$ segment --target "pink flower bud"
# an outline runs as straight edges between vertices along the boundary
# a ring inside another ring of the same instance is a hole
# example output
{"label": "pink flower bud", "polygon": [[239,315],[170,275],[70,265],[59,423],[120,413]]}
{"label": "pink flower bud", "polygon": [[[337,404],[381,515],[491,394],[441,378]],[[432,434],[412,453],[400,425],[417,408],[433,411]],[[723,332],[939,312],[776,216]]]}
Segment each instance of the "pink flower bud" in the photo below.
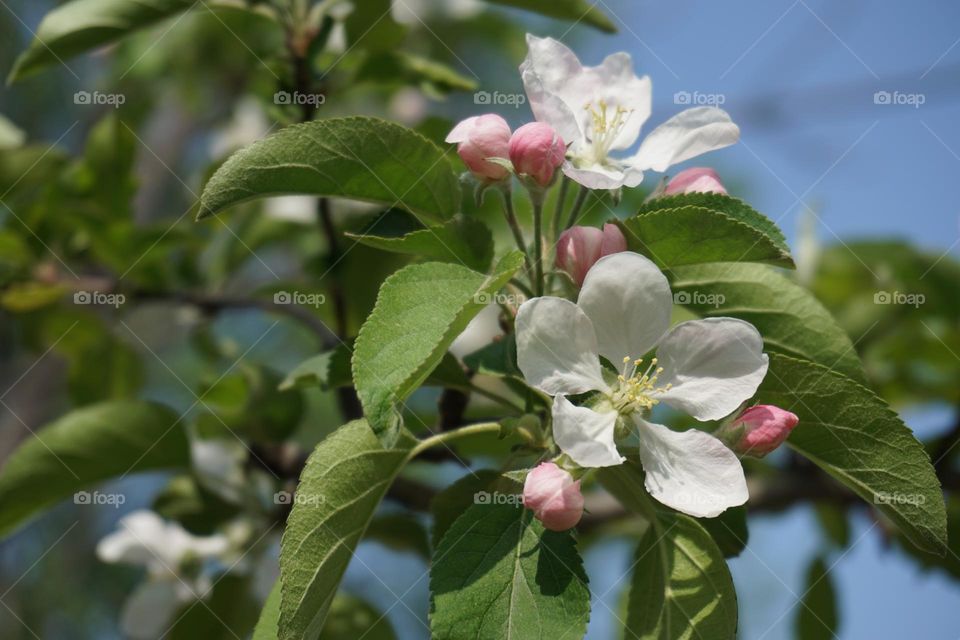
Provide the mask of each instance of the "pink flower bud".
{"label": "pink flower bud", "polygon": [[[756,405],[745,410],[729,425],[723,429],[728,436],[731,448],[738,454],[761,458],[780,446],[787,438],[799,420],[795,414],[772,405]],[[723,440],[723,434],[719,435]]]}
{"label": "pink flower bud", "polygon": [[665,189],[664,195],[669,195],[693,193],[716,193],[723,194],[727,193],[716,171],[706,167],[696,167],[686,169],[680,172],[670,180]]}
{"label": "pink flower bud", "polygon": [[626,250],[628,245],[624,236],[616,224],[604,224],[603,230],[594,227],[574,226],[562,233],[557,244],[556,264],[561,269],[567,272],[578,286],[582,285],[588,271],[601,257]]}
{"label": "pink flower bud", "polygon": [[508,177],[511,173],[505,166],[486,160],[494,157],[508,159],[511,131],[507,123],[501,116],[494,114],[486,114],[465,119],[456,125],[446,137],[446,142],[458,144],[458,154],[471,172],[479,179],[491,181],[498,181]]}
{"label": "pink flower bud", "polygon": [[552,462],[544,462],[528,473],[524,484],[523,505],[534,512],[535,517],[543,523],[546,528],[555,531],[565,531],[576,525],[582,518],[584,499],[580,491],[580,480],[574,481],[572,475]]}
{"label": "pink flower bud", "polygon": [[557,168],[564,162],[566,147],[563,140],[551,125],[541,122],[532,122],[522,126],[513,133],[509,146],[509,156],[517,173],[529,175],[541,186],[547,186],[551,181]]}

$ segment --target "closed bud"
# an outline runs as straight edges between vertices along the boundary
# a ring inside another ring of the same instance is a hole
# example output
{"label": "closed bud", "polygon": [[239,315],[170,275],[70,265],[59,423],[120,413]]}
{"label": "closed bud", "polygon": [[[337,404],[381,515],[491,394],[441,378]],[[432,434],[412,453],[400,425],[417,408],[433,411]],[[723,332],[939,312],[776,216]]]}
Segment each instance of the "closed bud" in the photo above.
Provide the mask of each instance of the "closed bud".
{"label": "closed bud", "polygon": [[778,447],[787,439],[799,420],[795,414],[772,405],[756,405],[745,410],[728,425],[722,427],[715,435],[723,441],[735,452],[742,456],[762,458]]}
{"label": "closed bud", "polygon": [[580,480],[575,481],[570,473],[551,462],[544,462],[529,472],[525,481],[523,495],[523,505],[534,512],[534,516],[543,523],[546,528],[553,531],[565,531],[575,526],[580,520],[583,513],[584,499],[580,489]]}
{"label": "closed bud", "polygon": [[602,230],[594,227],[574,226],[562,233],[557,244],[556,264],[561,269],[568,273],[577,285],[581,286],[588,271],[601,257],[627,250],[627,241],[617,225],[607,223]]}
{"label": "closed bud", "polygon": [[541,122],[532,122],[518,128],[511,137],[509,147],[509,156],[516,173],[529,176],[542,187],[549,185],[558,167],[563,164],[566,150],[565,142],[551,125]]}
{"label": "closed bud", "polygon": [[664,195],[671,195],[693,193],[716,193],[723,194],[727,193],[716,170],[705,167],[695,167],[681,171],[669,181],[664,191]]}
{"label": "closed bud", "polygon": [[489,160],[491,158],[500,158],[505,164],[509,154],[511,131],[509,126],[503,118],[495,114],[486,114],[465,119],[456,125],[446,138],[446,142],[458,144],[458,154],[470,171],[479,179],[486,181],[499,181],[508,177],[511,171],[505,166]]}

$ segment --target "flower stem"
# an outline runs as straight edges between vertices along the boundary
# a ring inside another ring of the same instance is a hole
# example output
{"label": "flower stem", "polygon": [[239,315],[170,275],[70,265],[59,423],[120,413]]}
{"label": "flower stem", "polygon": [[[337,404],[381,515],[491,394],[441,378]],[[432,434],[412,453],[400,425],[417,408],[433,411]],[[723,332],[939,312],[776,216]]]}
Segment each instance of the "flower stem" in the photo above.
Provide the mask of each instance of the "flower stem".
{"label": "flower stem", "polygon": [[500,424],[496,422],[482,423],[470,425],[451,431],[439,433],[420,441],[410,452],[409,458],[413,458],[425,450],[452,441],[469,436],[488,433],[498,433],[501,428]]}
{"label": "flower stem", "polygon": [[569,178],[563,175],[561,182],[560,188],[555,206],[551,232],[555,243],[559,238],[559,236],[562,231],[560,227],[563,210],[565,206],[570,182]]}
{"label": "flower stem", "polygon": [[532,273],[530,257],[526,247],[526,243],[521,229],[519,225],[513,205],[511,193],[509,188],[503,188],[500,193],[503,197],[505,217],[511,230],[519,250],[523,253],[525,265],[528,274]]}
{"label": "flower stem", "polygon": [[534,242],[534,289],[537,296],[542,296],[544,292],[543,263],[542,256],[543,251],[542,224],[543,202],[541,197],[533,197],[533,209],[534,231],[535,235]]}
{"label": "flower stem", "polygon": [[567,221],[564,230],[568,229],[576,223],[579,217],[580,212],[590,191],[588,187],[582,186],[581,187]]}

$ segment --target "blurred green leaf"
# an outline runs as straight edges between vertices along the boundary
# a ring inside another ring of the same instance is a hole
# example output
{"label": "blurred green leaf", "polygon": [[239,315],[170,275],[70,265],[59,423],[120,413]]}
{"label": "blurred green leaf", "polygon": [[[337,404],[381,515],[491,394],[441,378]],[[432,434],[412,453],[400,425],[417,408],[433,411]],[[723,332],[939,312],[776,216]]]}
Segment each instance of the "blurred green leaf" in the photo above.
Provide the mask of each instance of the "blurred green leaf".
{"label": "blurred green leaf", "polygon": [[507,638],[583,637],[590,614],[590,593],[575,542],[570,532],[547,531],[531,512],[518,504],[474,504],[456,520],[443,537],[437,549],[430,572],[432,637],[438,640],[453,640],[467,637],[479,640],[500,640]]}
{"label": "blurred green leaf", "polygon": [[894,521],[907,537],[921,549],[942,555],[946,552],[946,515],[939,481],[924,449],[901,419],[873,392],[839,373],[817,364],[771,353],[769,371],[757,395],[759,402],[774,405],[795,413],[801,419],[788,440],[788,444]]}
{"label": "blurred green leaf", "polygon": [[251,580],[249,576],[229,573],[217,578],[211,595],[202,603],[193,600],[175,619],[174,626],[162,637],[174,640],[193,640],[197,638],[208,640],[233,640],[246,637],[257,622],[257,604],[251,592]]}
{"label": "blurred green leaf", "polygon": [[[8,534],[32,516],[77,492],[88,489],[103,480],[145,470],[182,468],[190,465],[190,452],[185,433],[178,423],[177,416],[166,407],[150,402],[127,400],[107,402],[75,410],[66,414],[27,439],[9,458],[0,472],[0,535]],[[75,498],[79,505],[92,503],[90,493]]]}
{"label": "blurred green leaf", "polygon": [[396,636],[388,618],[366,602],[358,598],[340,593],[335,597],[319,640],[395,640]]}
{"label": "blurred green leaf", "polygon": [[822,502],[814,504],[814,510],[818,520],[823,530],[827,537],[831,542],[839,547],[844,548],[849,544],[850,534],[849,524],[846,510],[842,507],[829,503]]}
{"label": "blurred green leaf", "polygon": [[391,0],[366,0],[353,4],[353,9],[345,22],[345,29],[349,48],[371,49],[377,51],[387,51],[399,47],[403,40],[406,32],[405,27],[397,23],[393,18]]}
{"label": "blurred green leaf", "polygon": [[179,522],[186,530],[198,535],[211,535],[222,525],[238,514],[238,507],[225,501],[215,494],[201,486],[190,474],[174,477],[155,498],[151,508],[165,518]]}
{"label": "blurred green leaf", "polygon": [[0,113],[0,150],[8,150],[22,146],[26,139],[26,134],[7,118]]}
{"label": "blurred green leaf", "polygon": [[749,535],[747,516],[747,510],[745,506],[729,508],[717,517],[699,519],[698,521],[711,536],[725,558],[738,557],[748,543]]}
{"label": "blurred green leaf", "polygon": [[464,329],[471,319],[484,308],[486,299],[501,288],[522,265],[522,254],[513,252],[503,258],[489,277],[457,265],[438,263],[428,263],[409,266],[399,271],[384,282],[375,308],[360,331],[353,357],[353,374],[358,393],[372,428],[387,446],[391,446],[399,436],[401,420],[398,406],[422,383],[441,360],[452,342]]}
{"label": "blurred green leaf", "polygon": [[490,266],[494,253],[494,244],[491,232],[485,224],[473,218],[457,216],[446,223],[415,231],[399,237],[387,237],[349,233],[345,234],[365,245],[393,252],[418,256],[438,261],[460,264],[476,271],[485,272]]}
{"label": "blurred green leaf", "polygon": [[803,595],[798,611],[796,626],[796,636],[798,640],[816,640],[837,637],[838,623],[838,610],[835,592],[826,562],[823,557],[816,557],[808,567]]}
{"label": "blurred green leaf", "polygon": [[426,530],[420,521],[415,515],[408,513],[392,513],[376,516],[370,523],[367,530],[365,539],[378,542],[395,551],[411,552],[416,554],[426,561],[430,560],[430,543]]}
{"label": "blurred green leaf", "polygon": [[486,0],[494,4],[519,8],[543,15],[576,23],[582,22],[607,33],[615,33],[617,29],[614,23],[597,7],[597,3],[593,3],[588,0]]}
{"label": "blurred green leaf", "polygon": [[348,117],[321,120],[288,127],[234,154],[219,168],[204,188],[198,218],[210,216],[229,206],[252,199],[281,194],[306,194],[344,197],[402,207],[417,216],[425,224],[444,222],[459,211],[461,188],[451,163],[438,147],[413,131],[396,124],[370,117]]}

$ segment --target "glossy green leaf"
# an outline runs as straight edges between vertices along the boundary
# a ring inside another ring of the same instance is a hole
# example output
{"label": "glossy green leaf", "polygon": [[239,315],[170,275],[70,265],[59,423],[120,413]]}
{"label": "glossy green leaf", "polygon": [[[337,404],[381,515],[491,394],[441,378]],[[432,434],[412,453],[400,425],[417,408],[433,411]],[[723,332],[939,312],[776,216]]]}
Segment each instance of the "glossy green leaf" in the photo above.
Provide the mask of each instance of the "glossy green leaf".
{"label": "glossy green leaf", "polygon": [[204,218],[238,203],[264,197],[287,194],[300,194],[343,197],[401,207],[413,213],[426,225],[446,221],[459,211],[461,188],[451,163],[437,146],[410,129],[376,118],[356,116],[321,120],[288,127],[234,154],[214,174],[204,188],[198,218]]}
{"label": "glossy green leaf", "polygon": [[581,23],[589,25],[608,33],[614,33],[618,30],[609,17],[598,8],[597,3],[586,0],[486,0],[490,3],[519,8],[547,16],[576,23]]}
{"label": "glossy green leaf", "polygon": [[388,278],[381,287],[376,305],[358,335],[352,362],[355,384],[370,425],[388,447],[395,443],[400,430],[400,406],[413,391],[420,386],[440,361],[450,345],[476,314],[486,306],[485,301],[505,284],[522,265],[522,255],[517,251],[504,257],[489,276],[453,264],[429,263],[408,266]]}
{"label": "glossy green leaf", "polygon": [[407,461],[410,451],[406,439],[396,448],[384,449],[365,421],[354,421],[342,427],[320,443],[310,457],[302,474],[282,541],[280,558],[282,590],[279,635],[280,640],[312,640],[318,637],[339,583],[358,543],[363,536],[379,504],[393,480]]}
{"label": "glossy green leaf", "polygon": [[651,523],[640,542],[634,559],[626,625],[626,637],[644,640],[668,640],[694,638],[717,640],[733,640],[736,636],[738,613],[736,595],[731,575],[719,547],[711,536],[698,521],[685,515],[656,508],[644,488],[643,472],[631,462],[601,469],[597,476],[603,484],[625,507],[642,515]]}
{"label": "glossy green leaf", "polygon": [[863,369],[850,338],[812,294],[782,274],[779,270],[765,265],[745,263],[686,265],[672,270],[671,281],[675,301],[706,317],[736,317],[752,323],[763,337],[766,349],[815,362],[838,371],[860,382],[864,381]]}
{"label": "glossy green leaf", "polygon": [[36,29],[35,37],[29,48],[18,57],[9,77],[10,82],[20,79],[46,66],[63,63],[71,57],[116,41],[139,29],[144,28],[191,8],[195,4],[194,0],[72,0],[57,7],[47,14]]}
{"label": "glossy green leaf", "polygon": [[731,197],[717,194],[685,194],[657,198],[643,205],[637,214],[619,223],[625,234],[630,249],[646,255],[662,268],[714,262],[761,262],[793,268],[793,261],[783,236],[773,222],[741,201]]}
{"label": "glossy green leaf", "polygon": [[460,264],[474,270],[484,272],[489,268],[494,254],[494,243],[492,235],[488,227],[477,219],[458,216],[446,223],[415,231],[399,237],[387,237],[347,233],[347,236],[355,239],[362,244],[387,251],[423,257],[431,260]]}
{"label": "glossy green leaf", "polygon": [[431,629],[434,640],[457,640],[465,637],[480,640],[545,640],[563,637],[582,638],[589,618],[590,596],[585,573],[571,533],[547,531],[531,512],[518,504],[477,504],[470,507],[447,531],[437,548],[431,570]]}
{"label": "glossy green leaf", "polygon": [[[101,481],[139,471],[181,468],[190,465],[190,451],[186,436],[175,414],[165,407],[149,402],[124,400],[100,403],[69,412],[51,424],[38,430],[13,453],[0,471],[0,535],[8,534],[35,514],[76,492],[85,491]],[[77,497],[78,504],[93,501],[89,493]]]}
{"label": "glossy green leaf", "polygon": [[873,392],[839,373],[818,364],[770,353],[770,369],[757,395],[761,403],[772,404],[795,413],[801,419],[787,443],[891,519],[913,543],[922,549],[942,555],[946,552],[946,513],[940,484],[925,450],[895,412]]}
{"label": "glossy green leaf", "polygon": [[745,506],[729,508],[718,516],[713,518],[704,518],[697,520],[712,537],[725,558],[730,558],[739,556],[746,546],[749,538],[749,534],[747,518],[747,510]]}

